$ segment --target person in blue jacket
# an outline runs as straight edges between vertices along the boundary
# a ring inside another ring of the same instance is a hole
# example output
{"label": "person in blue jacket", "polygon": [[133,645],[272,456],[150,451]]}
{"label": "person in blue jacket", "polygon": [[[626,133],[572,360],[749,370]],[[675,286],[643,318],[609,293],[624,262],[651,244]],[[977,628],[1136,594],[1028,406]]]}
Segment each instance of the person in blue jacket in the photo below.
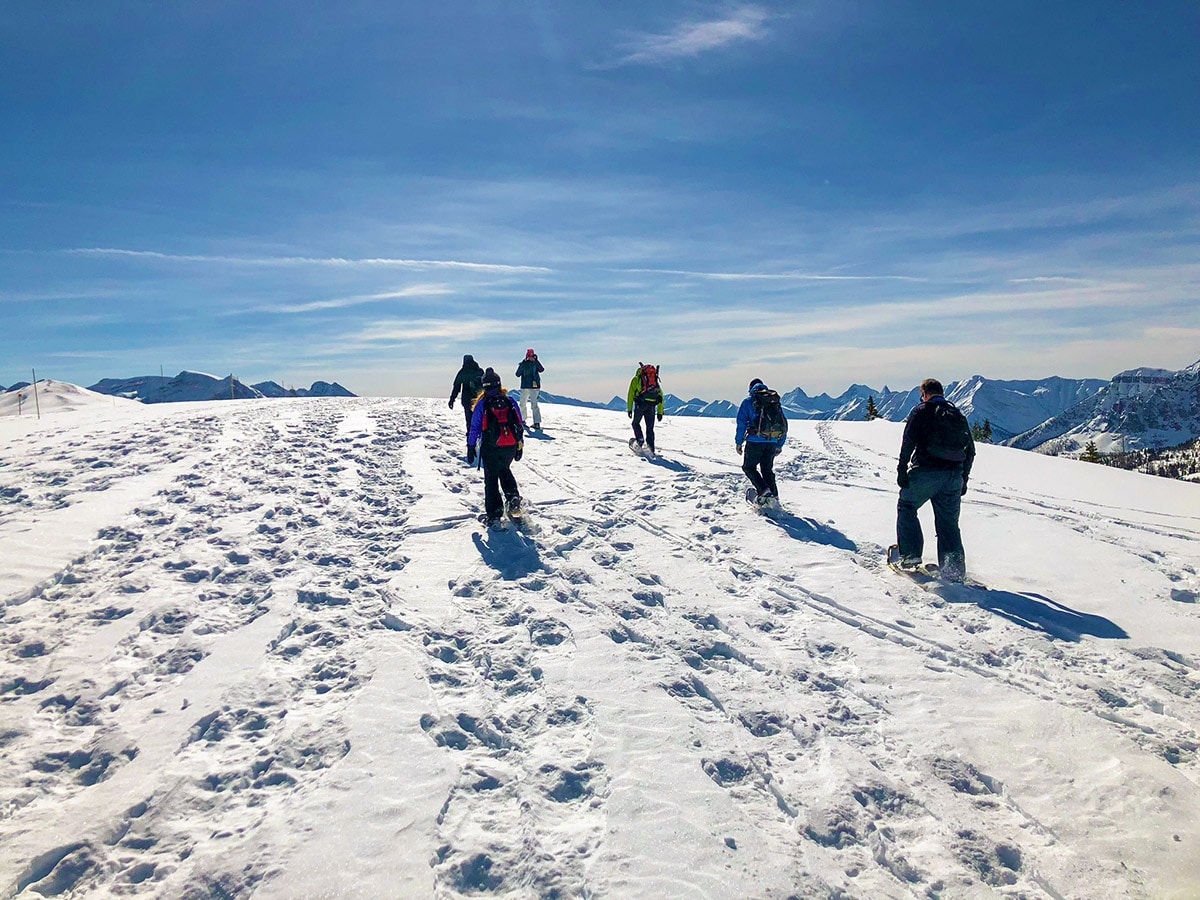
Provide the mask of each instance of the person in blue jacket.
{"label": "person in blue jacket", "polygon": [[779,395],[768,387],[757,377],[750,382],[747,398],[742,401],[738,410],[735,440],[736,450],[743,458],[742,469],[752,483],[757,493],[757,502],[765,507],[777,505],[778,490],[773,469],[774,460],[786,441],[787,421],[782,412]]}

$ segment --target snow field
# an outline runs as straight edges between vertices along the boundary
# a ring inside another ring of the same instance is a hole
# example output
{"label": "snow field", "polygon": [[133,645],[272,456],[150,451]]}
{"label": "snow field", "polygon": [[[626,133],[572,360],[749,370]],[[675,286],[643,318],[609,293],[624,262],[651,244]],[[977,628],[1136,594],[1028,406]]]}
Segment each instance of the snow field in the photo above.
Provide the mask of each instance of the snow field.
{"label": "snow field", "polygon": [[1198,751],[1200,488],[1002,448],[982,447],[962,517],[970,568],[988,589],[947,586],[924,590],[881,565],[894,530],[897,424],[798,422],[777,466],[785,511],[762,516],[745,504],[730,420],[669,419],[659,428],[657,461],[628,453],[628,421],[619,413],[547,405],[544,438],[530,437],[516,472],[535,527],[493,534],[480,528],[481,474],[463,464],[462,414],[438,401],[357,398],[112,407],[0,422],[0,895],[683,897],[1193,897],[1200,886]]}

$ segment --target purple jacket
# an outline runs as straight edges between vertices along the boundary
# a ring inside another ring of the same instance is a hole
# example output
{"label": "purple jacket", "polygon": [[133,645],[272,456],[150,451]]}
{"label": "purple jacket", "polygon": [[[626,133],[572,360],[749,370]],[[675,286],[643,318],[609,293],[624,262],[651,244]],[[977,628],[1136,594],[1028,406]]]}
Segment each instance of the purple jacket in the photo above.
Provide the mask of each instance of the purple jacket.
{"label": "purple jacket", "polygon": [[504,388],[494,388],[484,392],[475,406],[472,416],[470,428],[468,434],[468,444],[473,446],[478,444],[482,438],[483,422],[483,417],[487,399],[497,393],[505,397],[511,406],[515,417],[515,421],[519,430],[523,430],[523,421],[517,404]]}

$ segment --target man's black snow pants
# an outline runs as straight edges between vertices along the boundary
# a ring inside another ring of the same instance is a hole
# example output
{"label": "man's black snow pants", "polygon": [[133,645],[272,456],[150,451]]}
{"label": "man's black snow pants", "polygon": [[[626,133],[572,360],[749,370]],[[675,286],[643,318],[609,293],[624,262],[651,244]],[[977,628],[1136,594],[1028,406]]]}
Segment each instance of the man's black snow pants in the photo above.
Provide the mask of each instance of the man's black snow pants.
{"label": "man's black snow pants", "polygon": [[[471,401],[464,392],[462,400],[462,404],[465,417],[466,434],[469,435],[473,412],[473,406]],[[467,445],[467,457],[468,463],[474,462],[475,450],[474,446],[468,440]]]}
{"label": "man's black snow pants", "polygon": [[744,443],[742,470],[751,481],[760,497],[767,491],[778,498],[777,484],[773,470],[774,459],[779,454],[779,448],[776,444],[768,442],[748,442]]}

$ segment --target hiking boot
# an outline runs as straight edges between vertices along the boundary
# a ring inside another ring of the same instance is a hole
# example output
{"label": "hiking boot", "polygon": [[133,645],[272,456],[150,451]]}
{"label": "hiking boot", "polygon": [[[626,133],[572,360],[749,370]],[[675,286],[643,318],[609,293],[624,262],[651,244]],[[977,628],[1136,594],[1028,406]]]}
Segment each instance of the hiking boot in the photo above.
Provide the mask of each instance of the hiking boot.
{"label": "hiking boot", "polygon": [[921,568],[923,559],[915,557],[902,557],[898,563],[899,568],[908,571],[915,571]]}
{"label": "hiking boot", "polygon": [[631,450],[641,450],[643,444],[635,438],[630,438],[628,444]]}
{"label": "hiking boot", "polygon": [[506,504],[506,509],[507,513],[510,518],[519,518],[523,515],[522,508],[522,500],[520,496],[514,496],[507,499]]}

